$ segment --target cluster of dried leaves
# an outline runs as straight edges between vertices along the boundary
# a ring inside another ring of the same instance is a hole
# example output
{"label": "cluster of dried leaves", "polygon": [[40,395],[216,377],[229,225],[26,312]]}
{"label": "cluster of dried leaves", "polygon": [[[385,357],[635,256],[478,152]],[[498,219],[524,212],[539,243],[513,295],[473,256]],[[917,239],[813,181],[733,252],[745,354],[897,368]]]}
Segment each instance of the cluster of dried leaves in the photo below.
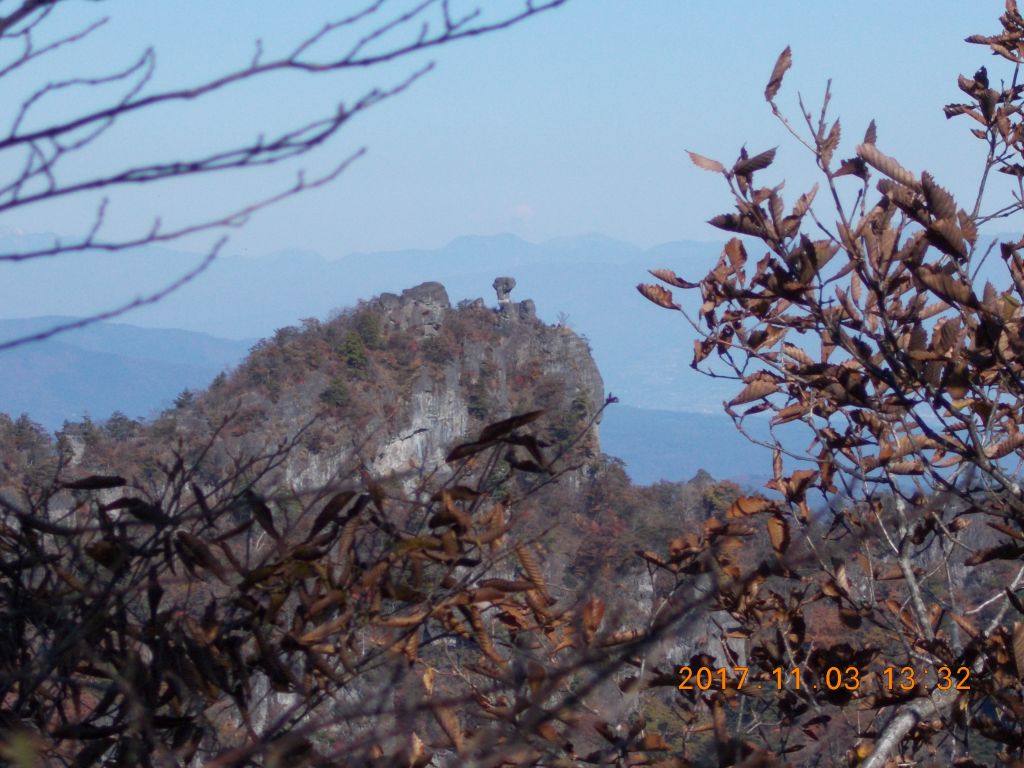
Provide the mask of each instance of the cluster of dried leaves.
{"label": "cluster of dried leaves", "polygon": [[[860,686],[837,697],[809,689],[785,694],[775,712],[783,741],[798,747],[790,760],[802,765],[836,747],[823,745],[822,728],[844,736],[850,759],[877,767],[897,758],[927,762],[946,759],[963,766],[1024,760],[1024,607],[1019,594],[1024,576],[1024,496],[1020,476],[1024,445],[1020,416],[1024,403],[1024,240],[997,242],[978,234],[980,225],[1024,210],[1024,124],[1019,73],[1024,57],[1024,20],[1013,0],[1008,0],[1000,34],[967,38],[1012,62],[1009,83],[993,86],[984,67],[957,82],[967,101],[945,107],[946,117],[969,116],[979,125],[971,131],[986,147],[981,184],[965,208],[926,171],[917,175],[879,149],[873,122],[850,157],[840,160],[841,127],[827,118],[829,91],[816,118],[799,102],[806,130],[797,130],[775,104],[791,56],[788,48],[779,58],[764,94],[774,113],[816,160],[828,202],[821,203],[816,185],[787,210],[779,186],[760,186],[759,175],[775,160],[775,151],[741,155],[731,167],[691,152],[695,165],[723,176],[735,198],[735,211],[711,218],[711,225],[739,235],[728,242],[716,266],[697,284],[666,270],[651,271],[665,285],[701,291],[697,316],[683,310],[698,333],[692,365],[707,374],[735,376],[743,387],[725,407],[741,430],[748,415],[770,413],[774,451],[772,495],[738,501],[729,515],[749,526],[764,523],[778,559],[771,567],[719,570],[724,579],[720,604],[730,611],[761,667],[809,668],[818,653],[831,665],[855,664],[861,671]],[[937,691],[934,677],[903,690],[888,690],[880,673],[888,666],[927,670],[942,666],[970,668],[971,690]],[[842,639],[831,647],[811,646],[804,633],[811,616],[824,617],[827,605]],[[1010,202],[986,209],[992,170],[1011,176]],[[639,292],[661,307],[681,310],[670,289],[640,284]],[[969,584],[987,586],[989,597],[974,604],[965,601]],[[762,257],[747,256],[752,247],[765,248]],[[798,556],[790,540],[803,542]]]}
{"label": "cluster of dried leaves", "polygon": [[[544,441],[523,430],[543,413],[535,411],[492,424],[475,441],[453,448],[444,471],[426,473],[417,488],[403,489],[356,471],[343,486],[315,493],[282,490],[280,470],[295,442],[236,465],[230,476],[213,479],[203,461],[216,442],[170,452],[145,483],[107,474],[68,478],[73,470],[61,463],[54,479],[40,487],[8,488],[0,500],[0,742],[5,760],[68,765],[316,765],[419,766],[459,763],[486,765],[652,763],[669,745],[634,719],[606,722],[581,703],[646,647],[652,633],[620,628],[597,597],[552,596],[537,549],[516,534],[516,510],[536,489],[567,471],[546,457]],[[527,481],[497,497],[494,479],[500,464]],[[585,731],[596,744],[584,745],[576,737]],[[661,686],[675,681],[664,672]]]}

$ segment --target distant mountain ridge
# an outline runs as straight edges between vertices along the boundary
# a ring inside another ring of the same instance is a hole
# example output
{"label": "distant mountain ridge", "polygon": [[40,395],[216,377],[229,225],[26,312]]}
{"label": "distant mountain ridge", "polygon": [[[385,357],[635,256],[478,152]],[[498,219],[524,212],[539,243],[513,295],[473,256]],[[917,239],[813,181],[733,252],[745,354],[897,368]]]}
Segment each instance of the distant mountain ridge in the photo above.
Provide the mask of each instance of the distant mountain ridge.
{"label": "distant mountain ridge", "polygon": [[[101,322],[64,332],[52,338],[56,341],[88,351],[129,357],[166,363],[215,366],[219,369],[236,363],[258,339],[254,338],[238,340],[220,338],[206,333],[170,328],[146,328],[119,322]],[[7,339],[46,331],[60,325],[76,321],[80,318],[63,315],[47,315],[37,317],[0,319],[0,339]]]}
{"label": "distant mountain ridge", "polygon": [[[280,253],[266,258],[223,256],[197,279],[163,301],[132,313],[124,320],[138,326],[177,328],[231,338],[270,336],[277,328],[298,324],[303,317],[325,318],[333,311],[382,292],[430,280],[443,282],[454,302],[481,297],[492,302],[491,283],[496,275],[511,275],[518,281],[512,300],[534,299],[545,321],[554,322],[564,313],[570,326],[588,338],[609,390],[627,404],[645,408],[714,412],[729,395],[730,385],[694,374],[688,367],[694,334],[682,316],[652,307],[635,290],[636,283],[650,280],[649,268],[668,267],[687,277],[702,277],[720,254],[720,243],[676,242],[645,249],[598,235],[558,239],[535,245],[511,235],[460,237],[442,248],[369,254],[357,253],[331,260],[309,252]],[[72,260],[40,260],[19,265],[6,275],[1,306],[8,316],[84,314],[106,308],[167,284],[198,262],[200,256],[154,248],[129,254],[84,255]],[[677,298],[694,309],[699,299],[694,292],[677,292]],[[16,247],[29,236],[0,236],[1,246]]]}
{"label": "distant mountain ridge", "polygon": [[[65,420],[105,419],[117,410],[133,418],[150,416],[168,406],[183,389],[204,389],[218,373],[243,358],[252,342],[245,340],[227,340],[200,333],[170,329],[150,329],[115,323],[98,323],[0,353],[0,365],[5,373],[0,379],[0,410],[16,416],[24,412],[52,431],[59,428]],[[74,319],[66,316],[47,316],[34,318],[0,320],[0,337],[5,339],[37,333]]]}

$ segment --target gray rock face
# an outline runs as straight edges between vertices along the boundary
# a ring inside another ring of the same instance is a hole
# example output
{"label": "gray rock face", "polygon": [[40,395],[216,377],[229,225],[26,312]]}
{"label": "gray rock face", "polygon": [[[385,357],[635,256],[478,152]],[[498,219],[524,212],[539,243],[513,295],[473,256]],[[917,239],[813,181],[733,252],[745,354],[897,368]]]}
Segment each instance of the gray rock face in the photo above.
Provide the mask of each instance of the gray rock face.
{"label": "gray rock face", "polygon": [[393,329],[411,330],[415,329],[420,330],[427,336],[436,335],[447,311],[452,308],[445,287],[439,282],[427,282],[401,292],[401,296],[390,293],[381,294],[375,302],[385,312],[387,326]]}
{"label": "gray rock face", "polygon": [[[528,300],[515,304],[508,301],[498,313],[488,310],[481,300],[462,302],[457,310],[452,308],[443,285],[432,281],[403,291],[401,295],[385,293],[368,303],[379,311],[384,330],[402,331],[420,339],[419,344],[445,342],[459,350],[441,362],[424,363],[411,374],[401,393],[393,393],[393,416],[371,423],[372,438],[355,434],[349,444],[361,444],[358,457],[348,450],[304,456],[289,470],[289,481],[309,488],[326,482],[355,460],[362,461],[375,476],[404,475],[411,467],[442,466],[445,455],[458,441],[474,435],[483,420],[489,423],[522,411],[544,408],[556,419],[582,405],[590,415],[600,407],[604,398],[603,382],[586,342],[565,327],[548,326],[537,318],[534,303]],[[506,296],[516,282],[510,278],[498,278],[504,290]],[[592,446],[599,450],[595,429]]]}
{"label": "gray rock face", "polygon": [[502,276],[495,279],[493,286],[496,292],[499,305],[510,302],[509,294],[516,287],[516,281],[513,277]]}
{"label": "gray rock face", "polygon": [[[591,414],[604,402],[603,381],[586,343],[573,333],[545,324],[537,318],[534,303],[528,299],[496,315],[483,310],[482,302],[469,302],[458,310],[448,308],[440,311],[440,323],[464,321],[492,324],[498,339],[460,338],[460,352],[438,369],[421,368],[405,398],[405,419],[390,431],[390,436],[377,454],[370,470],[382,476],[399,473],[414,465],[440,463],[456,441],[473,433],[473,411],[485,407],[487,420],[494,421],[522,411],[545,406],[554,413],[569,409],[574,400],[582,400]],[[552,402],[535,403],[535,389],[544,389]],[[435,283],[433,307],[438,307],[444,290]],[[434,325],[424,325],[423,332],[428,336],[437,334]],[[423,286],[411,290],[422,297]],[[406,311],[405,304],[397,308],[399,315]],[[507,318],[519,321],[508,325]],[[593,442],[597,448],[596,429]],[[481,406],[482,395],[487,406]]]}
{"label": "gray rock face", "polygon": [[426,282],[414,287],[404,290],[402,294],[402,299],[409,301],[418,302],[425,305],[433,305],[440,306],[446,309],[450,308],[450,303],[446,290],[442,284],[438,282]]}

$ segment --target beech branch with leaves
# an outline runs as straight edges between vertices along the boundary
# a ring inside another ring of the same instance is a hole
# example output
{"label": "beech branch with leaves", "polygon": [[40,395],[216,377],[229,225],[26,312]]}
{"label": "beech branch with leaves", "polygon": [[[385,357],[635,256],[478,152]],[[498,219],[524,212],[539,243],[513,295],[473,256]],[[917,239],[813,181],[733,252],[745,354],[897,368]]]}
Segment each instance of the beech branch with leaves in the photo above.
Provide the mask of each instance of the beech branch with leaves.
{"label": "beech branch with leaves", "polygon": [[[735,376],[743,386],[724,408],[741,430],[745,419],[770,417],[774,461],[769,495],[746,498],[732,512],[749,524],[764,518],[777,556],[768,585],[750,590],[756,575],[745,569],[726,575],[749,598],[732,612],[764,666],[807,667],[817,653],[830,665],[858,669],[858,686],[842,692],[805,690],[776,712],[783,732],[805,735],[790,764],[839,764],[847,758],[877,768],[896,760],[973,766],[992,759],[1020,761],[1024,742],[1024,620],[1019,571],[1024,553],[1024,434],[1019,426],[1024,397],[1024,240],[996,241],[979,233],[980,226],[1024,211],[1024,122],[1020,66],[1024,59],[1024,16],[1008,0],[1000,34],[967,38],[1011,63],[998,86],[985,67],[957,81],[965,102],[945,106],[946,118],[968,117],[985,149],[980,185],[960,202],[927,171],[915,173],[881,150],[874,122],[846,156],[840,123],[829,119],[830,88],[816,116],[800,104],[803,125],[791,123],[776,101],[792,59],[787,47],[772,70],[764,95],[774,114],[810,153],[822,179],[787,209],[778,184],[760,182],[775,160],[775,149],[751,155],[744,150],[731,166],[691,152],[695,166],[721,175],[735,198],[735,210],[710,219],[714,227],[733,233],[714,269],[696,283],[665,269],[651,271],[663,284],[700,293],[700,308],[691,313],[662,285],[642,284],[639,292],[659,306],[683,313],[698,333],[691,365],[703,373]],[[1008,198],[992,204],[992,171],[1015,179]],[[945,687],[927,670],[958,669],[969,684]],[[912,685],[892,685],[891,668],[917,671]],[[809,634],[806,627],[830,617],[837,635]]]}

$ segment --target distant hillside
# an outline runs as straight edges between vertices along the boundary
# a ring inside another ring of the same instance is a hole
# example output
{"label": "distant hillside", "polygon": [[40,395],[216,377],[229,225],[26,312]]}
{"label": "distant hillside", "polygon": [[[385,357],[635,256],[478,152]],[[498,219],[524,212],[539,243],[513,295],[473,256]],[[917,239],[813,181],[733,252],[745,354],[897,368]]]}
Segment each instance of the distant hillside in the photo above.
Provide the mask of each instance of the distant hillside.
{"label": "distant hillside", "polygon": [[[770,478],[772,456],[770,451],[749,441],[737,432],[731,420],[723,414],[701,414],[641,409],[623,405],[614,405],[606,410],[601,427],[602,444],[606,452],[624,461],[626,470],[634,483],[645,485],[661,481],[681,482],[691,479],[700,468],[712,476],[741,483],[760,486]],[[749,425],[757,437],[767,436],[767,422],[751,419]]]}
{"label": "distant hillside", "polygon": [[[737,498],[738,487],[700,474],[691,482],[638,488],[601,449],[600,432],[588,429],[606,402],[602,378],[585,342],[567,327],[541,322],[531,301],[452,305],[443,286],[435,282],[366,300],[327,321],[310,320],[259,341],[231,372],[141,425],[123,419],[67,425],[56,440],[22,419],[0,415],[0,493],[5,509],[32,508],[38,498],[84,553],[59,573],[95,586],[129,580],[160,614],[138,633],[158,654],[181,640],[189,665],[237,658],[232,680],[265,680],[252,696],[230,681],[215,692],[245,702],[263,700],[305,660],[322,657],[341,671],[351,657],[375,672],[389,647],[377,630],[410,608],[449,611],[417,651],[417,663],[437,669],[444,658],[466,670],[467,649],[490,631],[505,649],[531,651],[521,630],[555,616],[568,630],[547,640],[576,645],[575,610],[598,602],[610,628],[646,626],[664,603],[642,551],[662,550],[686,531],[722,531],[717,521]],[[644,651],[653,668],[720,647],[707,637],[706,604],[695,595],[686,620]],[[398,679],[388,676],[344,681],[345,695],[362,698]],[[267,678],[243,642],[285,653]],[[497,595],[523,594],[521,610],[491,611]],[[208,642],[193,630],[220,609],[220,628]],[[744,544],[744,557],[766,557],[766,539]],[[616,680],[587,698],[620,700]],[[156,568],[174,570],[165,589],[154,589]],[[345,639],[351,628],[367,628],[365,645]],[[315,641],[303,622],[329,628]],[[249,607],[241,621],[232,601]],[[208,653],[191,662],[194,647]]]}
{"label": "distant hillside", "polygon": [[[52,338],[0,352],[0,367],[5,373],[0,379],[0,411],[16,415],[24,412],[49,429],[58,429],[65,420],[76,421],[88,415],[94,419],[105,419],[117,410],[131,417],[147,417],[170,404],[183,389],[205,388],[219,372],[243,359],[251,342],[227,340],[189,331],[139,328],[115,323],[99,323]],[[0,338],[4,339],[31,334],[72,319],[61,315],[18,320],[0,320]]]}
{"label": "distant hillside", "polygon": [[[211,473],[232,472],[237,456],[265,456],[288,444],[286,458],[271,464],[274,486],[299,492],[328,487],[356,467],[401,487],[427,468],[445,467],[450,449],[477,436],[486,425],[517,414],[542,411],[528,422],[539,441],[509,444],[503,460],[526,467],[527,476],[546,476],[549,468],[534,463],[549,460],[572,477],[552,485],[552,491],[568,494],[584,480],[583,467],[600,455],[598,436],[585,430],[605,402],[602,379],[585,342],[567,328],[546,324],[537,318],[532,302],[509,303],[496,310],[478,302],[452,307],[443,285],[430,281],[397,294],[383,293],[325,322],[313,321],[279,330],[271,338],[260,340],[230,373],[140,425],[74,424],[63,430],[79,461],[99,472],[105,467],[145,477],[153,455],[185,450],[204,455],[210,445]],[[535,515],[536,534],[544,532],[548,516]],[[23,450],[24,435],[13,438],[10,454]],[[490,477],[499,484],[506,470],[496,466]]]}
{"label": "distant hillside", "polygon": [[[120,322],[101,322],[59,334],[54,339],[64,344],[83,350],[164,363],[206,366],[213,366],[219,369],[237,363],[256,341],[256,337],[241,340],[218,338],[207,333],[170,328],[147,328]],[[44,331],[78,319],[67,315],[49,315],[28,318],[0,319],[0,340]]]}
{"label": "distant hillside", "polygon": [[[701,467],[717,477],[763,482],[764,452],[740,437],[720,411],[721,402],[735,394],[729,383],[706,379],[688,368],[694,332],[680,315],[653,308],[635,290],[636,283],[650,279],[646,269],[665,265],[686,276],[702,276],[718,256],[718,243],[673,242],[647,250],[599,236],[564,238],[538,244],[507,236],[459,238],[441,249],[351,255],[331,261],[313,253],[283,253],[266,259],[224,256],[204,275],[158,305],[127,315],[125,323],[104,323],[65,335],[36,348],[0,353],[0,364],[19,373],[0,382],[0,412],[26,412],[52,429],[87,412],[102,419],[118,408],[132,416],[146,416],[169,404],[181,390],[205,387],[219,371],[239,363],[253,344],[209,335],[263,337],[310,316],[323,319],[371,295],[422,280],[441,280],[454,302],[480,297],[493,306],[492,280],[501,273],[516,277],[512,300],[534,299],[541,318],[551,324],[561,319],[588,340],[608,391],[622,402],[608,412],[601,436],[607,453],[623,458],[636,483],[689,479]],[[41,260],[11,271],[6,312],[85,312],[99,307],[98,299],[121,300],[158,286],[195,261],[196,256],[153,249],[126,257],[94,256],[58,268]],[[28,333],[66,318],[46,317],[25,321],[0,321],[0,339]],[[697,297],[678,290],[676,298],[692,305]],[[176,326],[187,329],[145,328],[141,325]],[[44,296],[38,293],[39,284],[49,285]]]}

